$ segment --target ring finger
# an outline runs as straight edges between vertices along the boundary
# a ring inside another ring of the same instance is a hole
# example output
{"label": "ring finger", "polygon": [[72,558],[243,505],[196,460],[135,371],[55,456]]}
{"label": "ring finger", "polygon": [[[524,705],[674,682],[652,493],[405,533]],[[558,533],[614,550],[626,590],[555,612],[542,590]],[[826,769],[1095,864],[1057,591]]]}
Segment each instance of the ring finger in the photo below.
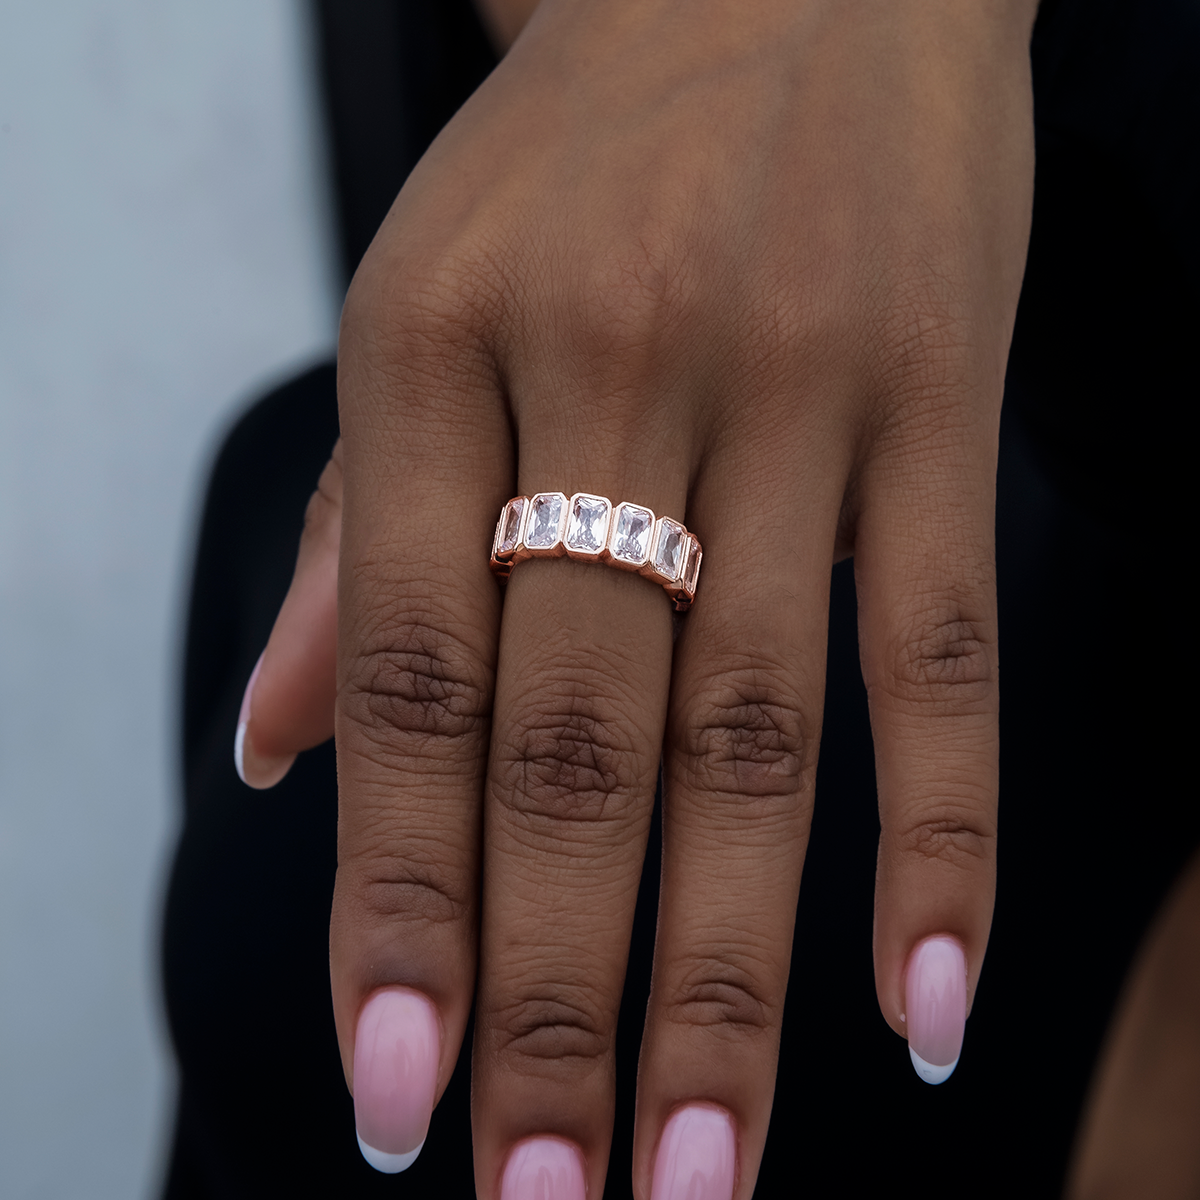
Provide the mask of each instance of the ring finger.
{"label": "ring finger", "polygon": [[[746,1200],[753,1192],[770,1114],[800,877],[809,832],[822,707],[830,564],[846,466],[814,430],[784,438],[757,438],[748,430],[708,465],[695,519],[706,540],[707,566],[702,593],[677,644],[664,765],[664,858],[653,984],[641,1057],[635,1152],[635,1192],[643,1200]],[[755,478],[755,489],[737,485]]]}

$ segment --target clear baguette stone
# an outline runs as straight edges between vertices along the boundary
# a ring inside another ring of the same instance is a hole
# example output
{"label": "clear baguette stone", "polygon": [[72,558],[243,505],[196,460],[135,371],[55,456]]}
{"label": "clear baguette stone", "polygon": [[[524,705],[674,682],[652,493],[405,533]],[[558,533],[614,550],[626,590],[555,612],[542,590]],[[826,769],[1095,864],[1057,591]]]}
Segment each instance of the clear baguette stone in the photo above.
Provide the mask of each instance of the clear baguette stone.
{"label": "clear baguette stone", "polygon": [[622,562],[637,566],[644,564],[648,559],[650,537],[654,522],[654,514],[648,509],[629,503],[621,503],[614,512],[613,531],[610,541],[610,551],[613,557]]}
{"label": "clear baguette stone", "polygon": [[660,518],[653,559],[653,568],[665,579],[671,581],[678,579],[680,572],[680,558],[684,543],[685,530],[683,526],[668,518]]}
{"label": "clear baguette stone", "polygon": [[491,567],[498,580],[507,581],[515,563],[529,557],[557,557],[565,554],[588,561],[607,561],[662,583],[678,611],[686,611],[693,601],[703,554],[698,539],[679,522],[665,517],[656,519],[651,509],[627,502],[614,506],[605,496],[577,492],[569,498],[559,491],[512,497],[502,508],[494,531]]}
{"label": "clear baguette stone", "polygon": [[568,550],[598,555],[604,547],[608,532],[610,506],[606,498],[585,494],[577,494],[572,497],[567,530],[564,540]]}
{"label": "clear baguette stone", "polygon": [[689,595],[694,595],[702,556],[702,551],[698,539],[693,535],[689,534],[687,540],[687,555],[685,564],[682,574],[682,586]]}
{"label": "clear baguette stone", "polygon": [[526,497],[517,497],[507,503],[501,522],[501,530],[496,552],[498,555],[508,553],[514,550],[517,544],[520,527],[520,523],[526,504]]}
{"label": "clear baguette stone", "polygon": [[566,497],[561,493],[545,493],[536,495],[531,499],[531,510],[525,537],[525,545],[532,549],[551,549],[559,542]]}

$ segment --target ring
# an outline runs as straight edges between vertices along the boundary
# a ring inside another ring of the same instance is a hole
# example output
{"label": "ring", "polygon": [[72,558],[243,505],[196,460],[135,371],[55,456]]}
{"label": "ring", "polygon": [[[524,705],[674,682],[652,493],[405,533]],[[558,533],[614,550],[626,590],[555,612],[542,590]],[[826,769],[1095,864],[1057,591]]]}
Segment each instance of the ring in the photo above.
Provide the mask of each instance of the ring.
{"label": "ring", "polygon": [[646,506],[625,502],[615,505],[606,497],[579,492],[569,498],[559,491],[512,497],[502,508],[493,539],[490,566],[499,579],[505,582],[515,564],[534,557],[565,557],[601,563],[640,574],[662,585],[674,602],[677,611],[685,611],[693,602],[703,553],[699,540],[679,522],[667,517],[658,517]]}

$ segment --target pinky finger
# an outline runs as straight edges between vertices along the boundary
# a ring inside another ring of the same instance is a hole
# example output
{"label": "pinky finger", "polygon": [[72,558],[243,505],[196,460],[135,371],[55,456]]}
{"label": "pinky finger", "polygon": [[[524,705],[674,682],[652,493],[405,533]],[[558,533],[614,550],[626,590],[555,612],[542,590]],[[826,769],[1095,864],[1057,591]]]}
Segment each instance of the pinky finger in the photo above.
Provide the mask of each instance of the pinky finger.
{"label": "pinky finger", "polygon": [[875,744],[881,830],[876,895],[875,958],[878,996],[885,1019],[908,1039],[913,1065],[925,1082],[941,1083],[954,1072],[989,935],[995,887],[998,783],[998,683],[994,551],[994,441],[983,433],[946,446],[931,466],[913,452],[885,465],[868,491],[857,544],[861,646]]}

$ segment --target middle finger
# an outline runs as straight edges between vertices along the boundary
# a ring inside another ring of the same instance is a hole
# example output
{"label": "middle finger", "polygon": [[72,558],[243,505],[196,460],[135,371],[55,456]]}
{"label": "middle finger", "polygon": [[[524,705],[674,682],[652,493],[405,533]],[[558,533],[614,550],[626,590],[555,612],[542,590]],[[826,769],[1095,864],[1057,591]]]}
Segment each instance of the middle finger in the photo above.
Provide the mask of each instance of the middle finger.
{"label": "middle finger", "polygon": [[[505,601],[485,811],[484,896],[473,1083],[473,1113],[477,1182],[481,1196],[522,1197],[538,1177],[554,1183],[546,1194],[570,1200],[602,1194],[613,1120],[615,1029],[661,750],[671,663],[671,603],[665,591],[642,577],[606,566],[560,558],[527,561],[515,568]],[[588,458],[569,448],[589,444],[582,406],[569,438],[549,429],[521,441],[521,493],[585,491],[646,506],[659,515],[682,519],[687,480],[682,456],[670,456],[679,468],[663,472],[635,454]]]}

